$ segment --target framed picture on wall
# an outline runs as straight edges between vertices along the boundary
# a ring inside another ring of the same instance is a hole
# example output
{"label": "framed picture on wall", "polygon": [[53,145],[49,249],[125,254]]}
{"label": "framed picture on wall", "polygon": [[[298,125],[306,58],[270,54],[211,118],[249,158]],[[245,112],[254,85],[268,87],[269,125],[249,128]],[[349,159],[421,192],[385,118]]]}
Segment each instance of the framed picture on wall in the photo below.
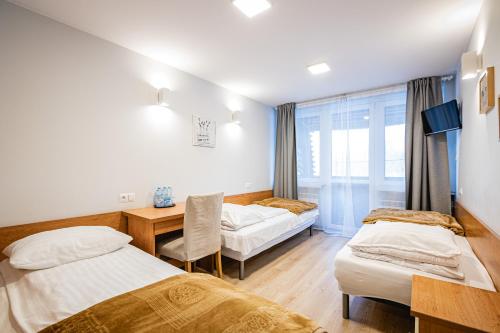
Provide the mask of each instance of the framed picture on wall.
{"label": "framed picture on wall", "polygon": [[485,73],[481,78],[479,84],[479,93],[480,113],[484,114],[490,111],[495,105],[495,98],[494,100],[495,88],[494,76],[495,74],[494,67],[488,67]]}
{"label": "framed picture on wall", "polygon": [[193,145],[196,146],[215,148],[216,144],[216,122],[213,120],[206,119],[196,115],[193,115],[192,120],[193,124]]}

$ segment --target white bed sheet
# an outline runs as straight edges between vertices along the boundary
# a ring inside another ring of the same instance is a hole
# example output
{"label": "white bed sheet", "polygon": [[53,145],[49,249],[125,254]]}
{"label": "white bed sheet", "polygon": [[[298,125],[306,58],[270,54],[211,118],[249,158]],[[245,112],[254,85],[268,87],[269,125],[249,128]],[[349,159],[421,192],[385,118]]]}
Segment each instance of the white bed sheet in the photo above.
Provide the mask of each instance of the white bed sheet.
{"label": "white bed sheet", "polygon": [[5,333],[17,333],[22,331],[16,326],[15,321],[12,317],[12,313],[11,312],[8,298],[7,293],[3,279],[0,274],[0,332]]}
{"label": "white bed sheet", "polygon": [[317,208],[313,210],[307,211],[299,215],[294,214],[290,212],[271,218],[267,219],[263,222],[248,226],[235,231],[225,230],[221,230],[222,246],[245,255],[250,253],[253,250],[268,242],[293,229],[307,221],[317,217],[319,213]]}
{"label": "white bed sheet", "polygon": [[[463,284],[483,289],[495,291],[494,285],[489,275],[484,267],[475,255],[465,237],[455,236],[455,240],[462,253],[459,266],[460,270],[465,273],[465,280],[460,280],[452,279],[413,269],[402,267],[391,263],[357,257],[353,255],[349,247],[345,246],[340,250],[335,258],[335,275],[338,282],[339,288],[343,293],[352,295],[378,298],[385,299],[408,305],[411,303],[411,287],[412,275],[420,275],[451,282]],[[372,225],[363,225],[362,228],[368,228]]]}
{"label": "white bed sheet", "polygon": [[20,270],[11,267],[7,259],[0,263],[0,271],[5,283],[11,314],[17,326],[24,332],[37,332],[46,327],[107,299],[145,286],[175,275],[185,272],[148,254],[131,245],[127,245],[120,250],[97,257],[86,259],[47,269],[34,271]]}

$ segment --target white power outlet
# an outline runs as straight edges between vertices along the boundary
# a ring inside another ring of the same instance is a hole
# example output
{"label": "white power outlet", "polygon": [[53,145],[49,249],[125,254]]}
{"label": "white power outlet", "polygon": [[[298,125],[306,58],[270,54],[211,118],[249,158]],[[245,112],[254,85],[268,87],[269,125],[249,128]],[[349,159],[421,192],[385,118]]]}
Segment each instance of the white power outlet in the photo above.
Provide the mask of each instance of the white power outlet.
{"label": "white power outlet", "polygon": [[135,193],[128,193],[128,202],[135,202],[136,198],[136,197]]}
{"label": "white power outlet", "polygon": [[129,201],[128,197],[128,193],[120,193],[119,198],[119,202],[121,203],[125,203]]}

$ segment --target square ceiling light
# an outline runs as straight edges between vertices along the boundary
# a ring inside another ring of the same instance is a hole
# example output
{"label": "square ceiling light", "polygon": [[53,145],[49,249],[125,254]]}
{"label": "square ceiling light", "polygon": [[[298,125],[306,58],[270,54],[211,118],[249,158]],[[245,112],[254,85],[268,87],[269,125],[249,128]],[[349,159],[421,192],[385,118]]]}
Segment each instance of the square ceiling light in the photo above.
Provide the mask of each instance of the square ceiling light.
{"label": "square ceiling light", "polygon": [[233,0],[233,4],[241,11],[247,16],[250,18],[272,7],[269,1],[265,0]]}
{"label": "square ceiling light", "polygon": [[311,74],[316,75],[328,72],[330,71],[330,67],[325,63],[318,63],[320,64],[315,64],[307,67]]}

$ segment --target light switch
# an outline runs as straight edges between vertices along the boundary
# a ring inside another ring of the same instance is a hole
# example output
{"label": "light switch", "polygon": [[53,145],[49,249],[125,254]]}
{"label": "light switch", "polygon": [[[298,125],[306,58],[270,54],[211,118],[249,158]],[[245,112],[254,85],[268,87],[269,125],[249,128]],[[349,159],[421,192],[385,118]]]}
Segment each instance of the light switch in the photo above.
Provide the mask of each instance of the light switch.
{"label": "light switch", "polygon": [[128,198],[128,194],[126,193],[122,193],[119,195],[119,199],[120,203],[125,203],[129,201]]}
{"label": "light switch", "polygon": [[128,201],[131,202],[135,202],[136,197],[135,193],[128,193]]}
{"label": "light switch", "polygon": [[251,190],[253,186],[254,185],[250,182],[246,182],[244,185],[245,190]]}

